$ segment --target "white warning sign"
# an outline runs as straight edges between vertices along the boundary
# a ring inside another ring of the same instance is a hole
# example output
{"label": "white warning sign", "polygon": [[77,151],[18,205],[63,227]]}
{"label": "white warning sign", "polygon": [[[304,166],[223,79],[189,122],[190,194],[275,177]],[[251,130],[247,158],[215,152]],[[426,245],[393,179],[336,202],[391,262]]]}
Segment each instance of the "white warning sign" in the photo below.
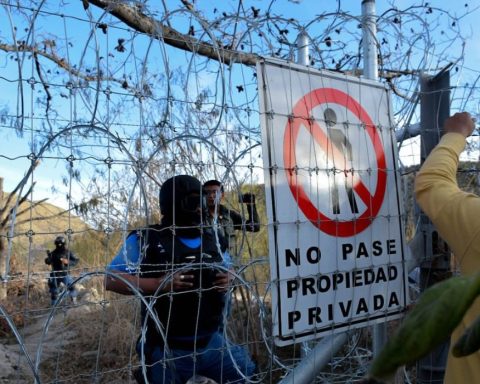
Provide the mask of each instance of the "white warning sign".
{"label": "white warning sign", "polygon": [[263,152],[269,223],[270,254],[272,278],[272,302],[274,313],[274,332],[277,344],[284,345],[399,317],[407,305],[404,243],[401,218],[403,210],[399,191],[396,163],[396,144],[392,126],[388,91],[380,84],[338,74],[272,61],[263,61],[256,66],[259,81]]}

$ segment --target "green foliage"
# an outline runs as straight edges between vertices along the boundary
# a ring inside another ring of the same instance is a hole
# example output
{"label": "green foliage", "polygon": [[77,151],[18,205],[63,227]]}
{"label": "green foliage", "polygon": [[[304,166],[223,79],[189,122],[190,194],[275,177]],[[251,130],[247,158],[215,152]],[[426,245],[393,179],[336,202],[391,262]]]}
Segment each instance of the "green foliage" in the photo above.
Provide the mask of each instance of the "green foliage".
{"label": "green foliage", "polygon": [[424,291],[415,307],[407,315],[401,325],[387,343],[379,355],[372,363],[369,374],[375,380],[386,380],[392,376],[398,367],[414,362],[424,356],[447,339],[459,323],[468,309],[480,293],[480,272],[475,275],[468,277],[459,276],[450,278],[434,285]]}

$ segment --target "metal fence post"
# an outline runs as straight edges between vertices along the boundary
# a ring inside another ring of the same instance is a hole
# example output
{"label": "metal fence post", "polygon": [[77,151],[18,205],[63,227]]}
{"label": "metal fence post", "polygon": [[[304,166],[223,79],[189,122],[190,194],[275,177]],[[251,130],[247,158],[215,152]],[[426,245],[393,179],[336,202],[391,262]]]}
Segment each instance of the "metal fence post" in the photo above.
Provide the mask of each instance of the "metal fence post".
{"label": "metal fence post", "polygon": [[345,332],[340,334],[328,336],[320,340],[317,345],[313,348],[307,356],[303,357],[302,361],[286,376],[281,381],[279,384],[308,384],[314,382],[319,371],[331,360],[332,356],[342,348],[348,340],[348,333]]}
{"label": "metal fence post", "polygon": [[376,13],[375,0],[362,0],[362,33],[363,43],[362,47],[364,68],[363,75],[367,78],[373,80],[378,80],[378,62],[377,57],[378,53],[376,36],[377,32],[376,23]]}
{"label": "metal fence post", "polygon": [[[421,76],[421,162],[423,163],[431,151],[438,143],[441,136],[441,128],[445,120],[450,114],[450,75],[448,67],[435,76]],[[420,291],[424,290],[435,283],[449,277],[450,269],[450,251],[447,245],[439,236],[435,228],[426,215],[421,212],[419,207],[415,204],[415,208],[420,218],[420,230],[416,237],[420,236],[419,249],[415,250],[425,257],[419,266],[420,276]],[[443,383],[444,376],[449,347],[448,341],[437,348],[417,363],[417,384],[439,384]]]}
{"label": "metal fence post", "polygon": [[297,64],[308,66],[310,61],[309,58],[309,42],[310,44],[309,38],[305,31],[303,31],[298,34],[296,41],[297,54],[297,58],[296,60]]}
{"label": "metal fence post", "polygon": [[[378,65],[377,54],[378,56],[376,33],[376,13],[375,0],[362,0],[362,30],[363,44],[362,46],[364,69],[363,73],[365,78],[377,81],[378,79]],[[386,340],[386,323],[381,323],[373,326],[372,329],[373,346],[372,347],[374,356],[377,356],[384,345]]]}

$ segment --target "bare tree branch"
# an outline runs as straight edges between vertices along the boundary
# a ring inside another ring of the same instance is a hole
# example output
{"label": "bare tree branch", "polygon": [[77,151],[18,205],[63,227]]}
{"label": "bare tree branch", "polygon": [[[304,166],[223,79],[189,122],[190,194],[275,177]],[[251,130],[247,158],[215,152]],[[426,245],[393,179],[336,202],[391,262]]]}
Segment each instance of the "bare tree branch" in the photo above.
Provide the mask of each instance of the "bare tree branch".
{"label": "bare tree branch", "polygon": [[[13,206],[9,211],[9,212],[0,224],[0,228],[4,228],[10,219],[14,211],[17,206],[19,207],[25,202],[28,197],[28,196],[32,191],[36,183],[37,182],[34,182],[23,196],[19,199],[18,203]],[[4,210],[8,209],[8,205],[4,205]],[[10,194],[13,195],[13,193]]]}
{"label": "bare tree branch", "polygon": [[[15,45],[11,45],[3,43],[0,43],[0,50],[7,52],[15,52],[19,51],[23,52],[30,52],[35,55],[41,56],[46,58],[53,62],[61,68],[74,75],[83,79],[87,81],[93,81],[97,79],[97,76],[85,75],[80,71],[70,66],[66,59],[58,55],[53,52],[48,52],[36,46],[24,44]],[[108,80],[114,80],[113,78]]]}
{"label": "bare tree branch", "polygon": [[[29,176],[26,175],[17,185],[13,191],[9,193],[8,197],[4,204],[0,209],[0,220],[12,201],[19,189],[24,185],[25,179],[25,178]],[[33,169],[34,168],[38,165],[38,161],[36,164],[32,165]],[[29,190],[30,191],[36,183],[33,183]],[[10,213],[7,215],[7,219],[9,217]],[[0,228],[2,228],[2,226],[0,223]]]}
{"label": "bare tree branch", "polygon": [[40,64],[38,60],[39,55],[51,61],[72,75],[82,79],[88,82],[92,81],[96,81],[99,79],[103,81],[109,81],[121,84],[124,89],[134,89],[131,87],[126,85],[124,79],[118,79],[113,77],[98,75],[87,75],[81,71],[71,66],[69,62],[64,58],[58,55],[54,52],[48,52],[45,50],[40,48],[36,45],[18,44],[20,45],[11,45],[3,43],[0,43],[0,50],[7,52],[30,52],[34,56],[37,72],[40,78],[41,82],[47,93],[47,99],[51,100],[51,95],[48,91],[48,85],[46,89],[46,82],[44,81],[40,71]]}
{"label": "bare tree branch", "polygon": [[103,9],[137,31],[147,34],[157,39],[161,39],[167,44],[177,48],[204,56],[214,60],[220,61],[228,65],[235,63],[240,63],[245,65],[254,66],[258,60],[259,56],[232,50],[223,49],[220,42],[218,47],[200,40],[188,35],[182,34],[170,27],[162,24],[158,21],[149,16],[142,13],[140,9],[120,2],[115,0],[89,0],[89,3]]}
{"label": "bare tree branch", "polygon": [[[18,217],[43,203],[49,199],[47,198],[45,198],[38,201],[33,202],[27,207],[18,212],[17,213],[17,217]],[[18,225],[18,222],[17,223]]]}
{"label": "bare tree branch", "polygon": [[47,116],[50,109],[50,102],[52,98],[51,94],[49,90],[49,87],[43,77],[42,70],[38,57],[38,53],[34,52],[33,55],[34,58],[36,71],[44,89],[47,97],[46,98],[46,109],[45,111]]}
{"label": "bare tree branch", "polygon": [[[30,218],[18,221],[15,223],[18,225],[34,221],[47,220],[60,217],[70,212],[75,209],[73,208],[69,208],[71,209],[61,211],[61,212],[47,216],[40,216],[32,218]],[[35,204],[35,206],[40,204],[44,202],[49,199],[44,199],[40,201],[39,200],[38,204]],[[34,206],[27,208],[26,211],[27,211],[33,207]]]}

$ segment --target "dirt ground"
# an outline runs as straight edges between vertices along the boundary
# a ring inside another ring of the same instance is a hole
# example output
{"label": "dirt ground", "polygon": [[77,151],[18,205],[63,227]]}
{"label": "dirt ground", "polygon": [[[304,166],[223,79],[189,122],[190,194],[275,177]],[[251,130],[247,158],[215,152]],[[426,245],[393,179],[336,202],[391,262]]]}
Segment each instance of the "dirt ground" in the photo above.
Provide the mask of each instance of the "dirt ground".
{"label": "dirt ground", "polygon": [[46,281],[42,279],[32,279],[28,288],[24,287],[24,282],[19,279],[9,286],[7,298],[0,301],[3,310],[14,325],[16,330],[12,329],[4,317],[0,315],[0,383],[31,383],[35,380],[33,367],[39,355],[39,377],[42,383],[59,381],[77,383],[90,383],[94,381],[105,383],[134,383],[131,372],[124,369],[136,357],[131,348],[137,337],[130,316],[121,316],[121,314],[132,314],[131,305],[128,311],[119,304],[114,305],[100,293],[101,285],[98,281],[92,281],[76,286],[79,293],[77,305],[73,304],[68,296],[54,309],[51,305]]}

